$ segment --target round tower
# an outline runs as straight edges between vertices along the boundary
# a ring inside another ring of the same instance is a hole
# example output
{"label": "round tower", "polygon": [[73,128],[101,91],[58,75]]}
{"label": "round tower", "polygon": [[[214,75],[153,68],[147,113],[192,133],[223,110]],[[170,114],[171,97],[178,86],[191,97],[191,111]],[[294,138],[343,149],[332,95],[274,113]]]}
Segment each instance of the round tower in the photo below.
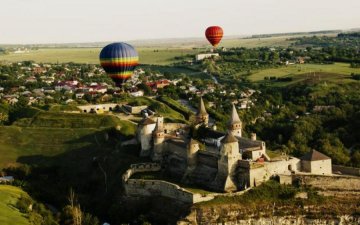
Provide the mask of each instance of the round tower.
{"label": "round tower", "polygon": [[158,117],[157,119],[155,128],[153,132],[153,147],[152,160],[155,161],[161,161],[162,159],[162,151],[163,147],[162,145],[165,139],[165,134],[164,130],[163,117]]}
{"label": "round tower", "polygon": [[238,115],[235,105],[233,103],[232,111],[229,122],[228,123],[228,129],[234,136],[238,137],[242,137],[242,123]]}
{"label": "round tower", "polygon": [[220,156],[218,160],[218,172],[216,178],[217,184],[223,188],[223,191],[230,192],[237,190],[237,186],[236,182],[235,173],[238,163],[238,161],[242,158],[240,153],[238,139],[230,132],[228,132],[225,137],[221,141]]}
{"label": "round tower", "polygon": [[197,163],[197,153],[200,149],[200,145],[199,144],[196,140],[192,139],[191,139],[188,146],[187,153],[187,163],[188,169],[192,169],[196,167]]}

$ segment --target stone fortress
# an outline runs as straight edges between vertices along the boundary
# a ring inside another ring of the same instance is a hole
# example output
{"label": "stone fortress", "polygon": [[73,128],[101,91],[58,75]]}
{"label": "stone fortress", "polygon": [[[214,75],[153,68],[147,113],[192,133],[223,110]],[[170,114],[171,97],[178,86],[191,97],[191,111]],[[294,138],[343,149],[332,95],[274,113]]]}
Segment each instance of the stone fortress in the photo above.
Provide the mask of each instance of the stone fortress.
{"label": "stone fortress", "polygon": [[[210,190],[217,192],[235,192],[256,186],[276,175],[288,175],[300,173],[304,173],[322,175],[332,175],[332,166],[330,158],[314,150],[310,152],[301,159],[289,156],[285,156],[278,159],[272,159],[267,155],[265,142],[257,140],[256,134],[252,134],[250,139],[243,137],[242,132],[243,125],[239,117],[234,105],[227,126],[227,131],[223,133],[215,130],[209,126],[209,116],[201,97],[197,115],[193,126],[180,123],[165,123],[163,117],[146,117],[139,123],[136,136],[136,140],[141,146],[140,157],[150,157],[160,168],[172,177],[178,179],[181,183],[192,184]],[[123,178],[124,183],[129,180],[131,171]],[[192,137],[196,136],[196,140]]]}

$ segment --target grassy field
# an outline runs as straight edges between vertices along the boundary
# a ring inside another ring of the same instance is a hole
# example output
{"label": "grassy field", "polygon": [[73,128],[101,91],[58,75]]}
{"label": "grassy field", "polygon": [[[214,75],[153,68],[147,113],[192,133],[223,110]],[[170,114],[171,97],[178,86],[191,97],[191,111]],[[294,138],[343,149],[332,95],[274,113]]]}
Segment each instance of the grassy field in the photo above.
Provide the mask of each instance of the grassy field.
{"label": "grassy field", "polygon": [[0,224],[3,225],[29,225],[30,223],[27,219],[24,214],[20,213],[19,210],[14,207],[18,199],[21,195],[27,195],[26,193],[19,188],[11,186],[5,185],[0,185]]}
{"label": "grassy field", "polygon": [[[38,50],[34,50],[28,53],[0,55],[0,61],[6,61],[15,62],[27,60],[32,60],[36,62],[52,63],[73,62],[80,63],[99,64],[99,53],[101,48],[90,47],[78,48],[72,47],[66,48],[62,47],[60,48],[39,48]],[[209,50],[211,47],[205,39],[196,39],[190,42],[184,40],[184,44],[181,44],[181,39],[174,42],[160,44],[156,47],[153,47],[155,43],[149,44],[149,47],[143,46],[136,48],[139,53],[140,61],[141,64],[145,64],[168,65],[177,61],[173,58],[176,56],[184,56],[188,54],[195,54],[201,51]],[[249,47],[247,48],[270,46],[278,46],[285,47],[292,43],[288,39],[288,38],[297,36],[281,36],[277,37],[257,38],[224,38],[219,47]]]}
{"label": "grassy field", "polygon": [[34,128],[10,126],[5,126],[0,128],[0,168],[2,168],[14,165],[18,165],[18,161],[19,157],[30,156],[53,156],[72,150],[91,146],[96,147],[98,142],[103,144],[105,132],[97,129],[75,129],[65,128],[61,129],[51,128]]}
{"label": "grassy field", "polygon": [[106,135],[109,129],[113,127],[120,126],[120,133],[124,136],[129,136],[134,134],[136,128],[134,124],[120,119],[114,116],[83,114],[75,114],[48,112],[41,112],[32,118],[27,118],[16,121],[14,126],[4,126],[0,127],[0,168],[18,164],[18,157],[42,155],[43,156],[54,156],[72,150],[89,147],[94,148],[99,148],[104,142],[106,145]]}
{"label": "grassy field", "polygon": [[[296,81],[301,80],[313,78],[322,79],[332,81],[338,81],[345,82],[346,80],[351,81],[343,78],[349,78],[350,73],[360,73],[360,69],[354,68],[350,68],[350,65],[345,63],[337,63],[333,64],[328,64],[324,65],[318,64],[301,64],[303,65],[298,64],[286,66],[278,67],[280,68],[267,69],[256,72],[248,77],[252,81],[263,81],[265,77],[293,77]],[[327,74],[331,76],[321,76],[321,75]]]}
{"label": "grassy field", "polygon": [[[28,53],[18,54],[14,54],[0,55],[0,61],[5,61],[16,62],[21,61],[32,60],[36,62],[51,63],[73,62],[80,63],[99,64],[99,58],[100,48],[42,48],[44,49],[35,50]],[[197,51],[191,49],[163,48],[158,49],[150,48],[139,48],[138,51],[141,64],[149,64],[166,65],[175,62],[174,57],[189,54],[195,54]]]}

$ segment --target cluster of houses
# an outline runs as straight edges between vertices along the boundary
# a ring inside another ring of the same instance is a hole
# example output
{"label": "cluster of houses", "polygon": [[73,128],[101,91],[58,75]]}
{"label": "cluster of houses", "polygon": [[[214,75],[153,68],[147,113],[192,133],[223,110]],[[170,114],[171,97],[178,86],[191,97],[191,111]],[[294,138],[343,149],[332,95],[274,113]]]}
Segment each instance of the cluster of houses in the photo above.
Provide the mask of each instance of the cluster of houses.
{"label": "cluster of houses", "polygon": [[[6,76],[15,77],[18,85],[10,87],[0,87],[0,100],[9,104],[14,104],[18,102],[20,97],[23,96],[27,98],[30,104],[40,104],[49,102],[69,104],[73,102],[84,103],[89,102],[89,99],[96,99],[97,102],[105,103],[110,102],[113,97],[122,93],[120,89],[114,86],[110,80],[100,79],[104,82],[91,82],[104,75],[104,71],[99,66],[93,65],[61,64],[41,64],[26,62],[22,63],[14,63],[4,64],[11,69],[6,70],[14,72],[7,74],[0,70],[0,76]],[[139,97],[144,95],[144,91],[138,88],[138,84],[142,82],[150,88],[156,94],[158,90],[171,85],[177,86],[179,93],[190,95],[202,96],[206,94],[216,94],[221,97],[227,96],[233,99],[232,103],[236,105],[238,109],[246,109],[251,107],[253,103],[250,97],[257,91],[253,90],[241,91],[228,89],[221,85],[214,83],[210,83],[200,86],[191,81],[183,83],[181,78],[171,79],[167,79],[161,74],[147,74],[145,81],[141,81],[141,75],[145,74],[144,70],[140,68],[135,71],[131,79],[127,82],[127,92],[134,97]],[[82,70],[85,65],[86,70]]]}

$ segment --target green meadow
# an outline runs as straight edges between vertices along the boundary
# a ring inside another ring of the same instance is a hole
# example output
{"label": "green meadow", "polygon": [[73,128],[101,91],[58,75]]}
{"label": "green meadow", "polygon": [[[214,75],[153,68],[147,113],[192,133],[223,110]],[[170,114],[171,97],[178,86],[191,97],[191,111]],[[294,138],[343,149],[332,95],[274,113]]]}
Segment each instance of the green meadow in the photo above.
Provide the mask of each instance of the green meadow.
{"label": "green meadow", "polygon": [[351,73],[360,73],[360,69],[356,68],[350,68],[350,65],[346,63],[336,63],[332,64],[299,64],[284,66],[278,68],[274,68],[262,70],[256,72],[250,75],[249,78],[252,81],[263,81],[265,77],[293,77],[294,81],[309,80],[330,81],[338,83],[342,83],[352,81],[348,78],[350,78]]}
{"label": "green meadow", "polygon": [[15,206],[16,202],[17,202],[21,195],[28,195],[23,191],[17,187],[5,185],[0,185],[0,224],[3,225],[30,225],[30,224],[29,220],[25,217],[25,214],[22,214]]}
{"label": "green meadow", "polygon": [[[78,63],[99,64],[99,55],[101,48],[41,48],[37,50],[33,50],[27,53],[16,54],[12,53],[4,55],[0,55],[0,61],[4,61],[17,62],[30,60],[41,63],[62,63],[73,62]],[[140,59],[139,64],[148,64],[167,65],[177,61],[173,57],[180,56],[190,54],[194,54],[197,52],[195,50],[184,48],[185,49],[179,48],[158,48],[160,49],[152,48],[140,48],[136,50],[138,50]]]}
{"label": "green meadow", "polygon": [[[99,64],[99,59],[100,47],[69,47],[47,48],[41,47],[37,50],[33,50],[27,53],[16,54],[12,53],[4,55],[0,55],[0,61],[5,61],[16,62],[30,60],[41,63],[62,63],[71,62],[80,63]],[[177,40],[172,42],[154,45],[154,44],[143,45],[136,48],[139,53],[140,64],[167,65],[171,64],[177,61],[175,57],[179,57],[198,53],[202,51],[208,51],[212,47],[203,39],[196,39],[193,41],[184,40],[184,44],[181,44],[181,40]],[[228,48],[233,47],[245,47],[249,48],[269,46],[277,46],[286,47],[293,42],[288,39],[296,36],[273,36],[275,37],[253,38],[224,38],[219,47],[224,47]]]}

